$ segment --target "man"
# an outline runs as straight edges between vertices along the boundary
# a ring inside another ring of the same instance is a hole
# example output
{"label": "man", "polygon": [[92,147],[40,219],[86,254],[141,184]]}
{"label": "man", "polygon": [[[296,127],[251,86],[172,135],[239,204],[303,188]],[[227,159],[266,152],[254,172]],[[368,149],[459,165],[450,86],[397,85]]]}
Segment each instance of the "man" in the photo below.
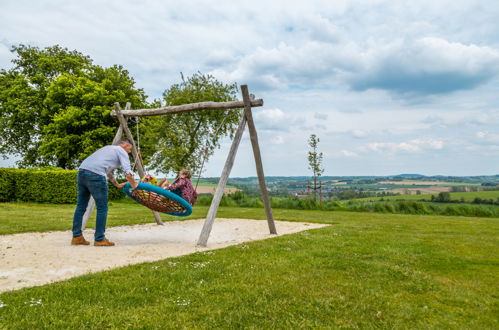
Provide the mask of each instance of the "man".
{"label": "man", "polygon": [[127,180],[134,189],[139,184],[134,179],[128,155],[132,149],[132,143],[127,139],[123,139],[119,141],[119,145],[108,145],[98,150],[88,157],[81,164],[77,176],[78,198],[73,220],[72,233],[73,231],[72,245],[88,245],[90,244],[83,236],[81,227],[84,214],[86,210],[90,195],[94,198],[97,211],[94,240],[94,246],[114,246],[115,244],[107,239],[105,235],[108,207],[108,189],[106,176],[112,184],[118,188],[123,187],[126,183],[119,184],[113,176],[113,170],[119,167],[124,171]]}

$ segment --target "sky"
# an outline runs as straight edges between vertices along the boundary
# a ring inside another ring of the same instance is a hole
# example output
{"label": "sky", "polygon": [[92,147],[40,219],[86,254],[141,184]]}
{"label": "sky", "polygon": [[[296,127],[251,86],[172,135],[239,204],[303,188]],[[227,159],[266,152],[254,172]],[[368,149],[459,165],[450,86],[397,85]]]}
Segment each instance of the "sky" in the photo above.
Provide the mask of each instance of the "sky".
{"label": "sky", "polygon": [[[338,176],[416,173],[427,175],[490,175],[499,173],[499,2],[494,0],[337,1],[174,1],[148,0],[144,1],[0,0],[0,69],[10,69],[13,55],[10,51],[11,45],[26,44],[39,47],[57,45],[89,55],[97,65],[123,65],[151,100],[159,98],[165,89],[180,81],[180,72],[188,76],[197,72],[208,73],[227,83],[247,84],[251,93],[264,100],[264,106],[253,109],[262,155],[265,174],[271,176],[311,175],[308,165],[308,139],[312,133],[319,137],[318,151],[323,152],[324,175]],[[256,170],[247,132],[241,143],[231,175],[235,177],[256,176]],[[203,176],[220,176],[232,141],[227,138],[206,166]],[[0,161],[0,166],[13,166],[13,157]]]}

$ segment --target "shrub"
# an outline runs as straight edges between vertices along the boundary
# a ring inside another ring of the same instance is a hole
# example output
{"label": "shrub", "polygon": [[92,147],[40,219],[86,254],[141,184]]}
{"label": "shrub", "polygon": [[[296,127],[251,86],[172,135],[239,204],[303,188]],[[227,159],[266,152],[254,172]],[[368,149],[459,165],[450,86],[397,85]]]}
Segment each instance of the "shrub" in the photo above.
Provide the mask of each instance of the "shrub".
{"label": "shrub", "polygon": [[[0,201],[4,202],[11,201],[23,201],[58,204],[75,203],[77,195],[76,176],[77,170],[30,170],[20,169],[0,168]],[[118,189],[111,185],[109,187],[109,199],[114,200],[123,198],[124,194]]]}

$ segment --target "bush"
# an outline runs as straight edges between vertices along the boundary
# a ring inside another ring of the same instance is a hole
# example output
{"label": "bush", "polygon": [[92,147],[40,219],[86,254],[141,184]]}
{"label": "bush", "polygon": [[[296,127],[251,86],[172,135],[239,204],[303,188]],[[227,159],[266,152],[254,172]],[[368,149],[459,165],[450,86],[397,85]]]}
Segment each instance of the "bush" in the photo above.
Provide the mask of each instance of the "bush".
{"label": "bush", "polygon": [[[70,204],[76,202],[77,194],[76,178],[77,170],[30,170],[20,169],[0,168],[0,202],[17,201],[23,201],[58,204]],[[109,200],[115,200],[123,198],[124,194],[118,189],[111,185],[109,187]]]}
{"label": "bush", "polygon": [[15,200],[16,192],[17,191],[16,186],[17,178],[20,174],[22,170],[19,170],[7,168],[0,168],[0,202],[3,202]]}

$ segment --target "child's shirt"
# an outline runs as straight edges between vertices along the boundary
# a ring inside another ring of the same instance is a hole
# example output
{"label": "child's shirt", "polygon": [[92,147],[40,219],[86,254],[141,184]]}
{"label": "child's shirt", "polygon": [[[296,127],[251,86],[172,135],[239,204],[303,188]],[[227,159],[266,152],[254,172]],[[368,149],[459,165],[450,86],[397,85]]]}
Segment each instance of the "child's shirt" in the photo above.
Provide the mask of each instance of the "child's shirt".
{"label": "child's shirt", "polygon": [[197,196],[197,194],[190,180],[191,179],[183,178],[179,178],[171,185],[167,188],[169,190],[173,192],[181,191],[180,192],[180,196],[192,205],[196,202]]}

